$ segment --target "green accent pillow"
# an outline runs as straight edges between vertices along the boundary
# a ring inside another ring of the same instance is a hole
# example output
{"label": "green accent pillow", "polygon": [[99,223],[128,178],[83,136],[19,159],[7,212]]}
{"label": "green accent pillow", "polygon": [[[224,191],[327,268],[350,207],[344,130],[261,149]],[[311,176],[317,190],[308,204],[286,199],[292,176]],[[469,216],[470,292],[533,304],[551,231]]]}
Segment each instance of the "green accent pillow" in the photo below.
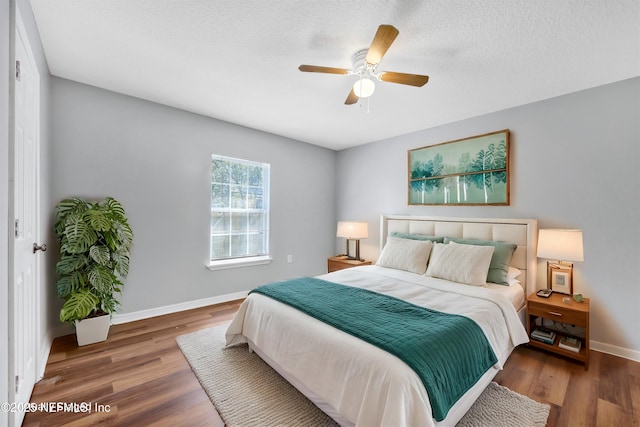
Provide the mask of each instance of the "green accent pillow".
{"label": "green accent pillow", "polygon": [[434,236],[422,234],[409,233],[395,232],[391,232],[389,236],[395,237],[414,240],[431,241],[435,243],[443,243],[445,238],[443,237]]}
{"label": "green accent pillow", "polygon": [[447,244],[452,241],[461,244],[465,244],[487,246],[492,246],[495,248],[492,257],[486,281],[503,285],[509,285],[508,272],[509,266],[517,245],[512,243],[504,242],[475,239],[454,238],[446,237],[443,242]]}

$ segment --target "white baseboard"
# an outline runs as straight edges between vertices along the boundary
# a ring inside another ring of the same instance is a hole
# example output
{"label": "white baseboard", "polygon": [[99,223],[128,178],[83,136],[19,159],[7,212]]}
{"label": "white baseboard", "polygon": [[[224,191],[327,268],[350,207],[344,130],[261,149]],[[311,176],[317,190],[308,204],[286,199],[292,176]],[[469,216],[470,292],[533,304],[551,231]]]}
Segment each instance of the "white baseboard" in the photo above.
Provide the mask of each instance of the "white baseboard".
{"label": "white baseboard", "polygon": [[640,351],[638,351],[609,344],[591,340],[590,343],[590,349],[601,352],[628,359],[633,361],[640,362]]}
{"label": "white baseboard", "polygon": [[246,298],[248,291],[243,291],[235,293],[212,297],[165,306],[128,313],[113,314],[111,324],[121,324],[149,318],[207,306],[236,300]]}
{"label": "white baseboard", "polygon": [[49,329],[43,339],[38,349],[39,350],[36,377],[36,382],[43,378],[47,362],[49,357],[53,342],[55,338],[74,333],[74,329],[67,325],[61,326]]}
{"label": "white baseboard", "polygon": [[52,330],[49,330],[39,348],[38,347],[39,352],[38,359],[36,377],[36,382],[40,381],[44,376],[45,369],[53,342],[54,338],[55,338],[52,333]]}

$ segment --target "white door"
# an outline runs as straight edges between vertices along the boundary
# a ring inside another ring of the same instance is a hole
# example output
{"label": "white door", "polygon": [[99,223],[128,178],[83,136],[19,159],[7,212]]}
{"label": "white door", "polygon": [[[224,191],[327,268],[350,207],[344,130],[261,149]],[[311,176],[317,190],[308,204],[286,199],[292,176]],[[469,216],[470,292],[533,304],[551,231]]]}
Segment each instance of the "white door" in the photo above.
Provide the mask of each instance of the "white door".
{"label": "white door", "polygon": [[[10,304],[10,364],[10,401],[18,404],[28,402],[36,379],[37,357],[39,278],[37,257],[40,251],[34,250],[34,243],[38,243],[38,207],[39,95],[39,75],[24,28],[20,14],[16,11],[15,48],[16,72],[14,78],[14,121],[12,187],[12,203],[14,231],[13,247],[10,251],[11,257],[12,279],[9,290]],[[24,413],[10,413],[9,425],[20,426],[24,417]]]}

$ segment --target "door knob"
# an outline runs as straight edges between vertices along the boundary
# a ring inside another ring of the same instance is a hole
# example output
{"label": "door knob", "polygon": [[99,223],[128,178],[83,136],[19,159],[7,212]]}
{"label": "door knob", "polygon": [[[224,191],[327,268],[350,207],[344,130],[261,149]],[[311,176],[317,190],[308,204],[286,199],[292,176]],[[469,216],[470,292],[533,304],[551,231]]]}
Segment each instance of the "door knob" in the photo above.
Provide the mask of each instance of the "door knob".
{"label": "door knob", "polygon": [[46,244],[38,245],[35,242],[33,245],[33,251],[34,255],[38,250],[44,251],[43,252],[47,250]]}

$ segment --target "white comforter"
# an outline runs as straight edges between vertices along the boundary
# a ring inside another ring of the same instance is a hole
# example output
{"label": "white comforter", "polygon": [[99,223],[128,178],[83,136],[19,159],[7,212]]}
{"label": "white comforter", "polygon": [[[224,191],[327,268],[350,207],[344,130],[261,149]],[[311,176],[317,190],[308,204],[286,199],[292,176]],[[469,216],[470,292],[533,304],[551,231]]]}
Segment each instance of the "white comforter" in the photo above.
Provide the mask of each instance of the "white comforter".
{"label": "white comforter", "polygon": [[[338,421],[359,426],[435,426],[427,393],[417,374],[397,357],[281,303],[259,294],[251,294],[243,303],[227,331],[227,345],[249,342],[269,361],[278,365],[283,375],[329,405]],[[515,346],[529,341],[528,337],[511,302],[494,290],[455,283],[416,274],[374,266],[366,266],[329,273],[318,278],[395,296],[417,305],[444,312],[464,315],[476,321],[484,332],[498,359],[496,368],[500,369]],[[345,301],[345,311],[349,308]]]}

